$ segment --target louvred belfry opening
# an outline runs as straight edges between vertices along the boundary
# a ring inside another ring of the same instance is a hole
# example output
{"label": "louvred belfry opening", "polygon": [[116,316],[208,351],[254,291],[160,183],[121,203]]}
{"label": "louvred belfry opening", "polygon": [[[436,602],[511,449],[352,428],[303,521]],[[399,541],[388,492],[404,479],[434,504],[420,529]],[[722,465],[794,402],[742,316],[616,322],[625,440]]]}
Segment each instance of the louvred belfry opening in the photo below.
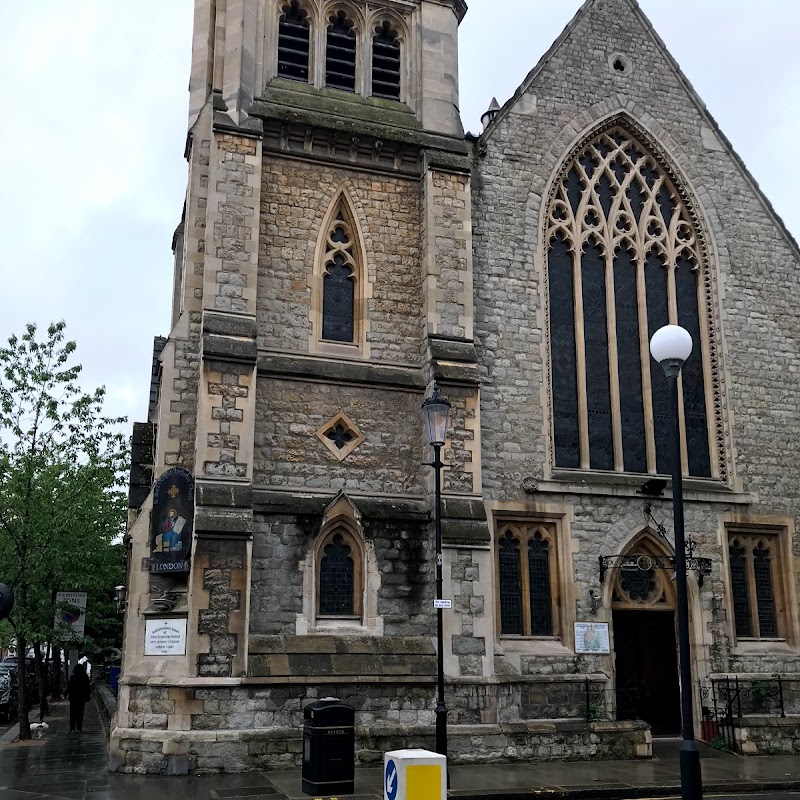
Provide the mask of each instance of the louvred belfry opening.
{"label": "louvred belfry opening", "polygon": [[327,35],[326,62],[326,86],[350,92],[355,92],[356,56],[357,45],[353,22],[347,18],[346,13],[341,10],[330,17]]}
{"label": "louvred belfry opening", "polygon": [[278,76],[298,81],[309,82],[310,27],[307,12],[302,8],[297,0],[293,0],[282,7],[282,11],[279,22],[278,57]]}
{"label": "louvred belfry opening", "polygon": [[556,467],[639,473],[665,474],[670,471],[670,436],[666,380],[662,368],[649,357],[649,337],[664,324],[679,324],[690,332],[695,346],[681,373],[681,397],[684,473],[699,477],[712,477],[707,381],[710,331],[700,315],[705,311],[707,264],[695,221],[675,183],[653,154],[622,125],[615,125],[591,138],[566,161],[552,193],[546,220],[554,457]]}
{"label": "louvred belfry opening", "polygon": [[401,47],[397,32],[387,20],[376,28],[376,34],[373,41],[372,90],[373,96],[394,100],[400,100],[401,94]]}

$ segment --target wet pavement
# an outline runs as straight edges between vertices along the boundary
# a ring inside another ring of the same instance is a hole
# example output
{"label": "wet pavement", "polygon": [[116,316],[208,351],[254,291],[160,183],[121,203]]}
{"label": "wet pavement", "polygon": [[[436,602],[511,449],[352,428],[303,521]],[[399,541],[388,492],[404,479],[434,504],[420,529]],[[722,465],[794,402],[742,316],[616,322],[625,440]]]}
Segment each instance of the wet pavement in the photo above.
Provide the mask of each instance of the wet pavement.
{"label": "wet pavement", "polygon": [[[305,797],[300,788],[300,770],[279,772],[168,778],[151,776],[109,775],[106,770],[107,756],[106,742],[94,704],[88,704],[83,734],[68,733],[68,704],[54,705],[45,737],[27,742],[0,743],[0,800],[204,800],[298,800]],[[646,761],[556,763],[536,764],[463,766],[450,769],[451,797],[463,800],[542,798],[624,798],[673,795],[678,788],[677,742],[656,742],[656,751],[661,757]],[[796,756],[736,757],[703,750],[703,778],[708,794],[715,792],[750,792],[770,790],[775,798],[800,789],[800,760]],[[357,769],[356,774],[356,795],[339,800],[376,800],[382,797],[383,769]]]}

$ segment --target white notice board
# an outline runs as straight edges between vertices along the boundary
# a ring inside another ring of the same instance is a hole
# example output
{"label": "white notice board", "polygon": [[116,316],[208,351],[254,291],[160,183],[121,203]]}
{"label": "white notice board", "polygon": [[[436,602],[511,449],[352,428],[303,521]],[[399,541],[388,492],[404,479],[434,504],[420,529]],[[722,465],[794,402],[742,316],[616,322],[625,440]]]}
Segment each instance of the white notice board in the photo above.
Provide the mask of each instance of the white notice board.
{"label": "white notice board", "polygon": [[185,655],[186,651],[186,640],[187,622],[186,618],[178,618],[174,619],[148,619],[146,623],[145,656],[162,656]]}
{"label": "white notice board", "polygon": [[576,653],[597,653],[606,654],[610,653],[609,631],[609,627],[607,623],[595,623],[575,622],[575,649]]}

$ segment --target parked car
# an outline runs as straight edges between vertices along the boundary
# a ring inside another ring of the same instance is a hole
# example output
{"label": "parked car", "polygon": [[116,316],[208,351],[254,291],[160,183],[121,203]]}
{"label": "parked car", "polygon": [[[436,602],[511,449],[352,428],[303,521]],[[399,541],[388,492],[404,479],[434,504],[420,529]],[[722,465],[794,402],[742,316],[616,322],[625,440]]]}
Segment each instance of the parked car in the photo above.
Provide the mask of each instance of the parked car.
{"label": "parked car", "polygon": [[[26,695],[28,702],[32,705],[39,702],[39,695],[38,684],[36,679],[35,662],[33,658],[27,658],[26,662],[25,679]],[[11,656],[4,659],[0,664],[0,671],[5,672],[13,672],[16,678],[18,667],[16,657]]]}
{"label": "parked car", "polygon": [[12,673],[10,672],[0,672],[0,723],[8,723],[16,713],[17,709],[17,690],[16,673],[13,673],[14,677],[12,679]]}

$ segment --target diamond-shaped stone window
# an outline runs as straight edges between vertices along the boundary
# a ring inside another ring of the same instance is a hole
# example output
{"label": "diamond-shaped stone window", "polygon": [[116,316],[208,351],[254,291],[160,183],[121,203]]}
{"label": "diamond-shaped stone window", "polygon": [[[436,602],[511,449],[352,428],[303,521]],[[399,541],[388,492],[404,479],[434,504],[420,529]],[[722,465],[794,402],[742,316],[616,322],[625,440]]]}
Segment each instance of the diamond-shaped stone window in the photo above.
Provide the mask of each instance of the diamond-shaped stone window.
{"label": "diamond-shaped stone window", "polygon": [[338,460],[342,461],[349,455],[364,441],[365,437],[354,422],[342,411],[341,411],[318,430],[316,434],[319,439]]}

